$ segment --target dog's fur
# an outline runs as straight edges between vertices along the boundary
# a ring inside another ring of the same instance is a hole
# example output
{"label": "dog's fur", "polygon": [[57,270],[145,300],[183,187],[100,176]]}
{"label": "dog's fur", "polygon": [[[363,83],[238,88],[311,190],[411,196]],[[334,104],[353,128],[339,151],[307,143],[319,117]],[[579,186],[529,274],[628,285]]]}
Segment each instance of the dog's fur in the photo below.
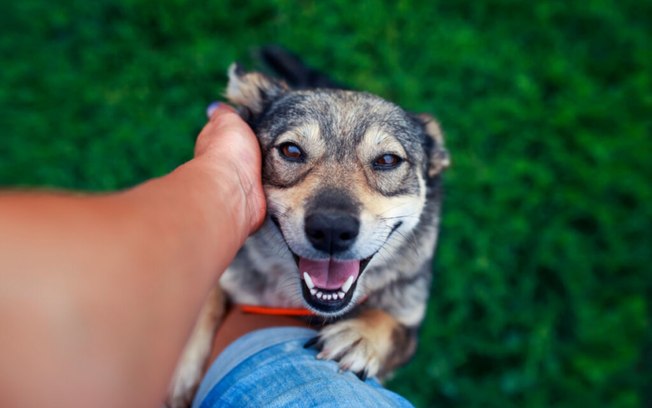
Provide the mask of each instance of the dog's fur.
{"label": "dog's fur", "polygon": [[[342,370],[350,370],[362,376],[384,376],[411,357],[416,347],[416,332],[424,316],[431,278],[431,261],[438,230],[440,202],[440,173],[450,164],[439,125],[428,115],[414,115],[376,96],[365,93],[326,88],[292,89],[286,83],[258,73],[245,73],[234,64],[229,71],[228,100],[235,104],[258,136],[263,156],[263,183],[268,203],[268,216],[262,228],[248,240],[220,281],[231,302],[282,307],[307,307],[318,316],[311,321],[323,326],[314,344],[321,349],[318,358],[337,360]],[[199,381],[222,303],[213,300],[207,304],[176,374],[169,402],[172,406],[183,406]],[[344,284],[349,275],[355,281]],[[304,272],[311,275],[307,283]]]}

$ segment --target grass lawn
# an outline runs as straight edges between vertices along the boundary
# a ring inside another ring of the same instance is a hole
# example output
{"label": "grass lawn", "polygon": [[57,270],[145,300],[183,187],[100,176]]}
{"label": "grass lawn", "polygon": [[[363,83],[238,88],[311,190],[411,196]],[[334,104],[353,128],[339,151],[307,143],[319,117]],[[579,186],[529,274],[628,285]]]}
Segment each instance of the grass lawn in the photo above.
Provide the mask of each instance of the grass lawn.
{"label": "grass lawn", "polygon": [[236,59],[252,66],[255,47],[271,43],[287,46],[343,83],[379,94],[411,110],[434,113],[443,124],[454,165],[445,176],[446,195],[442,233],[434,267],[437,274],[417,356],[388,384],[420,407],[573,407],[582,406],[635,407],[652,405],[652,267],[652,1],[602,0],[581,2],[492,0],[488,1],[292,1],[68,0],[18,0],[5,3],[0,18],[0,187],[33,186],[99,191],[120,189],[169,171],[190,157],[194,138],[203,124],[205,105],[222,95],[227,65]]}

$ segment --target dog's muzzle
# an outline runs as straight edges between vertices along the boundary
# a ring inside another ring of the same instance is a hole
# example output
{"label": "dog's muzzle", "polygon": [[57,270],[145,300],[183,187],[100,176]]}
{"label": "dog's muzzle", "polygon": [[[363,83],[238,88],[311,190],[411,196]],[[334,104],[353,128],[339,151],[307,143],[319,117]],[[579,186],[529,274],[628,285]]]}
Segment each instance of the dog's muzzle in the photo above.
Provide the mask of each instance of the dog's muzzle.
{"label": "dog's muzzle", "polygon": [[360,228],[360,223],[357,217],[348,211],[329,209],[307,214],[305,218],[304,229],[306,237],[314,249],[324,254],[328,258],[316,260],[299,257],[298,262],[299,271],[303,279],[303,295],[309,306],[321,313],[336,313],[346,308],[351,301],[357,282],[362,270],[360,260],[338,260],[333,258],[351,249],[355,242]]}

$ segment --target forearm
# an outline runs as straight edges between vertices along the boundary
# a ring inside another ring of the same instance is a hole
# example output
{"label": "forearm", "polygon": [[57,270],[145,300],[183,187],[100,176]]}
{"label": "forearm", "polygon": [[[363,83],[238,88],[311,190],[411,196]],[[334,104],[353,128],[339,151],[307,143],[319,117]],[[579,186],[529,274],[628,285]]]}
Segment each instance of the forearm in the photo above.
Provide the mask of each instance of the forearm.
{"label": "forearm", "polygon": [[170,174],[119,194],[89,197],[54,194],[13,194],[0,196],[0,325],[14,330],[1,337],[0,367],[4,367],[0,384],[4,398],[30,396],[30,391],[19,387],[36,383],[38,387],[46,387],[74,406],[152,406],[158,403],[152,396],[162,396],[179,353],[205,296],[248,234],[241,219],[244,215],[241,187],[227,176],[217,179],[213,168],[209,174],[201,163],[191,161]]}

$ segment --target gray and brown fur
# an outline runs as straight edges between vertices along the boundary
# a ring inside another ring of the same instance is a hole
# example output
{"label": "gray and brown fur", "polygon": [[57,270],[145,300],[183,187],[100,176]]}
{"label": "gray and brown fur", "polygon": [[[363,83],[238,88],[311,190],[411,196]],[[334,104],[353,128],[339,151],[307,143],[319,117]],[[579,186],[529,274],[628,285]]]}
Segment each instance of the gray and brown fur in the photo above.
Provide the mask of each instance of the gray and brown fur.
{"label": "gray and brown fur", "polygon": [[[263,227],[248,240],[221,280],[221,285],[232,302],[280,307],[308,307],[317,313],[321,331],[314,344],[321,349],[318,358],[337,360],[343,370],[350,370],[362,375],[384,376],[409,359],[416,348],[416,334],[425,312],[431,278],[431,262],[438,231],[440,204],[440,175],[449,164],[439,124],[427,115],[413,115],[393,104],[371,94],[338,89],[293,89],[284,82],[256,73],[245,73],[233,65],[229,71],[228,100],[237,106],[258,137],[263,155],[263,183],[267,197],[268,215]],[[306,235],[306,215],[332,210],[348,214],[359,223],[357,234],[350,246],[328,256],[338,259],[367,259],[368,263],[357,279],[350,301],[337,310],[322,310],[307,301],[303,279],[296,262],[296,255],[312,259],[326,256]],[[181,362],[170,401],[179,400],[199,379],[201,368]],[[212,337],[212,329],[197,328],[185,355],[208,354],[199,338]],[[282,154],[280,146],[290,142],[302,148],[304,161],[290,161]],[[373,163],[384,154],[395,155],[403,159],[398,165],[389,169],[375,167]],[[204,314],[215,314],[216,302],[205,307]]]}

